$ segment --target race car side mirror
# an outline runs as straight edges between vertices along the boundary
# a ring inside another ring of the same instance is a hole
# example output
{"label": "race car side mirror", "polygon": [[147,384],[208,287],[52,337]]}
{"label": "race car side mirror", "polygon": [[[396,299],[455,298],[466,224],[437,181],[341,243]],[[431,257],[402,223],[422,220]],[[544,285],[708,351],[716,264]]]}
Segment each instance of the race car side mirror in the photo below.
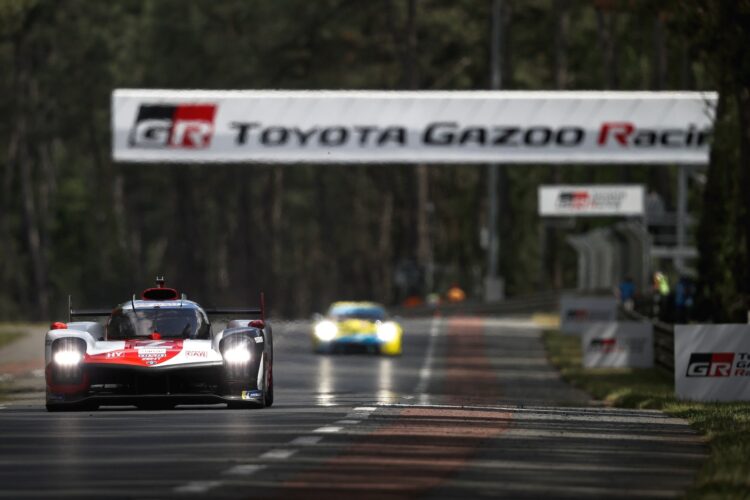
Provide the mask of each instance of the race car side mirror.
{"label": "race car side mirror", "polygon": [[254,328],[262,329],[266,326],[263,320],[253,320],[248,323],[248,326]]}

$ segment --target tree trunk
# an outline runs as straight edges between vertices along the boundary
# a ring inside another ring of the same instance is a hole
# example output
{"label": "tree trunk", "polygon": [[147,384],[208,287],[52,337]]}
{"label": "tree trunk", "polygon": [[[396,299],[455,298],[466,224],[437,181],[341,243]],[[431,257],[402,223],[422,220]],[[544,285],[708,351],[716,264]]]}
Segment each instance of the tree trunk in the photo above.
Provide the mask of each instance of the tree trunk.
{"label": "tree trunk", "polygon": [[739,129],[740,157],[739,168],[741,186],[739,192],[744,194],[741,198],[741,205],[742,214],[739,220],[744,221],[740,236],[744,241],[744,255],[741,259],[740,268],[744,270],[744,275],[740,281],[740,291],[744,296],[746,309],[750,311],[750,197],[747,193],[750,193],[750,87],[746,86],[738,88],[736,98],[740,125]]}
{"label": "tree trunk", "polygon": [[600,50],[602,55],[602,81],[605,89],[616,89],[618,84],[618,77],[616,55],[616,43],[615,22],[616,18],[614,12],[605,12],[604,7],[596,8],[597,26],[597,30]]}
{"label": "tree trunk", "polygon": [[[557,14],[555,28],[555,43],[554,74],[555,86],[557,90],[566,90],[568,81],[567,62],[567,46],[569,23],[568,0],[555,0],[555,10]],[[550,282],[553,288],[560,289],[563,285],[562,260],[561,249],[563,248],[561,231],[553,226],[548,229],[547,235],[544,239],[546,245],[547,257],[544,268],[548,269],[550,276],[543,282]],[[560,184],[563,178],[561,165],[552,167],[554,184]]]}

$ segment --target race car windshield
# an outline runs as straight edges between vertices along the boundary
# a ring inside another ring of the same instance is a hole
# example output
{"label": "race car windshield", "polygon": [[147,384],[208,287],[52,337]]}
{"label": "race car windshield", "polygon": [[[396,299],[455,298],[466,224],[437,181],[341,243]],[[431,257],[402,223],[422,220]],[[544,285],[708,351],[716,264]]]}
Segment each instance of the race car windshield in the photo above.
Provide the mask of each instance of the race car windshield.
{"label": "race car windshield", "polygon": [[341,320],[348,319],[357,319],[373,321],[383,321],[386,317],[386,313],[384,309],[379,307],[355,307],[347,306],[345,307],[333,307],[331,310],[329,315],[334,318]]}
{"label": "race car windshield", "polygon": [[157,332],[162,338],[197,339],[206,339],[210,337],[209,325],[205,318],[198,310],[185,308],[152,308],[134,311],[130,310],[123,310],[113,313],[107,328],[107,339],[126,339],[150,336]]}

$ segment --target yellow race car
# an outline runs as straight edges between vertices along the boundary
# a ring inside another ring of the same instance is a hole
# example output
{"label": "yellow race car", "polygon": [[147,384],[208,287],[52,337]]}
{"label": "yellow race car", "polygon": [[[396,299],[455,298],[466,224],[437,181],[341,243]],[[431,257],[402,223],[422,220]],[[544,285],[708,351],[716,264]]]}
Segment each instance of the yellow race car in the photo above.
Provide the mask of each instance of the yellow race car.
{"label": "yellow race car", "polygon": [[402,354],[402,341],[403,331],[401,326],[396,322],[388,318],[388,314],[382,305],[371,302],[334,302],[329,308],[325,316],[319,316],[314,324],[312,333],[313,349],[316,353],[359,352],[376,353],[393,356]]}

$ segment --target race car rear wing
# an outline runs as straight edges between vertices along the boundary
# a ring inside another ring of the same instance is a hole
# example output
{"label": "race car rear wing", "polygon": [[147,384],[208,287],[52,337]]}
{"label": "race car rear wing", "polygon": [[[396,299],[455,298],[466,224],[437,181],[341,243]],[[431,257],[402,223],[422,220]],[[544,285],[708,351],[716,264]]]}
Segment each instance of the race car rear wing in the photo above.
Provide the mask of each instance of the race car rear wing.
{"label": "race car rear wing", "polygon": [[265,322],[265,298],[264,293],[261,292],[260,297],[260,307],[256,308],[205,308],[204,310],[207,315],[223,315],[228,316],[243,315],[256,316]]}
{"label": "race car rear wing", "polygon": [[[221,315],[228,316],[243,315],[256,316],[265,322],[265,298],[264,293],[260,293],[260,307],[256,308],[205,308],[204,311],[207,315]],[[69,322],[78,317],[107,317],[111,315],[112,309],[72,309],[72,300],[69,295],[68,302],[68,313],[69,311],[68,320]]]}

